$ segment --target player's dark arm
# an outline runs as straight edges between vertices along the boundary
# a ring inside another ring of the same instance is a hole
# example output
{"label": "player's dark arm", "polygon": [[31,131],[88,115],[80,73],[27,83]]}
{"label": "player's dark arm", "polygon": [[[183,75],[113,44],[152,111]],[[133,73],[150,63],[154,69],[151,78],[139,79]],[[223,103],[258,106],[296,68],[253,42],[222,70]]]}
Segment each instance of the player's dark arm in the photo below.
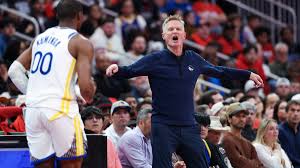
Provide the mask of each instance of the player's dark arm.
{"label": "player's dark arm", "polygon": [[91,76],[91,65],[94,53],[94,50],[92,44],[86,39],[80,35],[78,35],[71,40],[69,46],[69,50],[71,50],[71,52],[75,50],[77,58],[76,65],[76,69],[78,76],[78,82],[80,89],[81,95],[89,104],[92,100],[95,92],[95,88],[94,83]]}

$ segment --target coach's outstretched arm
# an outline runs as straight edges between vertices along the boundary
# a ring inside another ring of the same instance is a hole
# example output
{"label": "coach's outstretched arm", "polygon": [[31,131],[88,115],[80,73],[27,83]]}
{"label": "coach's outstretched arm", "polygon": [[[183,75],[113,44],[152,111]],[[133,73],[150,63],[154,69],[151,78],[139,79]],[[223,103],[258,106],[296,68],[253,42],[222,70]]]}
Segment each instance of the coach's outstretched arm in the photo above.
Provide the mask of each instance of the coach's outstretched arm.
{"label": "coach's outstretched arm", "polygon": [[24,94],[26,94],[27,86],[28,82],[28,78],[26,74],[27,70],[31,69],[30,68],[31,61],[32,43],[31,43],[30,47],[25,50],[11,65],[8,71],[8,74],[10,78],[17,88]]}
{"label": "coach's outstretched arm", "polygon": [[95,94],[95,85],[93,79],[92,81],[91,72],[91,65],[93,57],[94,51],[92,44],[87,39],[80,35],[78,35],[69,41],[69,49],[72,54],[73,54],[74,52],[77,57],[76,66],[76,70],[78,74],[78,84],[80,88],[80,92],[82,96],[85,100],[88,103],[92,102],[94,94]]}

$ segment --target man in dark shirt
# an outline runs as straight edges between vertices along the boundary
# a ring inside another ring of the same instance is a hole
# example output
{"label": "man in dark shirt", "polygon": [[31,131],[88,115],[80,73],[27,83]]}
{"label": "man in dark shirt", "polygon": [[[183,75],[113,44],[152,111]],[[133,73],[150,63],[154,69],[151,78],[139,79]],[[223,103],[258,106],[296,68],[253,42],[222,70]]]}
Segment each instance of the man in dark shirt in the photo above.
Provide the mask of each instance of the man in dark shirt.
{"label": "man in dark shirt", "polygon": [[124,67],[119,67],[115,64],[108,67],[106,73],[109,77],[113,75],[116,77],[129,78],[143,75],[148,76],[152,92],[153,98],[152,129],[152,133],[151,138],[153,154],[153,168],[172,168],[171,155],[177,149],[183,152],[180,154],[188,167],[196,167],[207,168],[208,164],[205,157],[205,147],[202,140],[200,140],[199,131],[195,124],[194,115],[194,110],[193,91],[197,80],[200,74],[216,77],[222,77],[232,79],[248,80],[249,78],[255,82],[257,87],[263,86],[262,79],[257,75],[249,71],[239,70],[223,67],[213,65],[207,62],[199,55],[192,51],[183,51],[183,42],[186,38],[186,34],[184,28],[184,23],[180,17],[176,15],[166,18],[162,26],[163,30],[162,36],[166,43],[167,49],[146,56],[130,66]]}
{"label": "man in dark shirt", "polygon": [[300,117],[300,102],[296,100],[293,100],[289,101],[286,108],[287,114],[287,122],[280,124],[279,129],[279,140],[282,147],[284,149],[292,163],[295,168],[300,168]]}
{"label": "man in dark shirt", "polygon": [[96,93],[100,93],[107,97],[113,97],[118,99],[121,95],[127,93],[131,91],[131,88],[127,79],[123,79],[109,78],[105,75],[105,71],[108,66],[112,64],[112,62],[108,56],[107,56],[105,51],[101,49],[99,49],[95,51],[96,69],[96,74],[94,75],[93,76],[95,80],[97,88]]}

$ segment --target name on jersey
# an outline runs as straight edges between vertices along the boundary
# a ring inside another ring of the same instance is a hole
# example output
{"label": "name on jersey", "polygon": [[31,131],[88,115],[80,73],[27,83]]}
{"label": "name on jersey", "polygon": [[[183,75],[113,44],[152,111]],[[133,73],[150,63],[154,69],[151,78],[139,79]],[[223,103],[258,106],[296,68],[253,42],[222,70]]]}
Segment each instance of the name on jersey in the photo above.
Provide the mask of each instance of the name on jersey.
{"label": "name on jersey", "polygon": [[41,37],[41,38],[37,40],[37,44],[38,46],[44,44],[49,44],[55,46],[53,47],[57,47],[61,42],[58,38],[50,36],[44,36],[46,37]]}

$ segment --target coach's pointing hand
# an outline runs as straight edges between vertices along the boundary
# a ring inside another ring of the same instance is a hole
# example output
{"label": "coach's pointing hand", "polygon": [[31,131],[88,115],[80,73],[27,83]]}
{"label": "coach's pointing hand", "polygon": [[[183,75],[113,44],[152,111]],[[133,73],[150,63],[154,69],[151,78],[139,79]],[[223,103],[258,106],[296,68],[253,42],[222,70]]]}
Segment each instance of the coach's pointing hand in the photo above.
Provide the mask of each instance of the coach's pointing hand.
{"label": "coach's pointing hand", "polygon": [[117,64],[113,64],[109,66],[106,70],[106,75],[109,76],[109,77],[118,72],[118,65]]}
{"label": "coach's pointing hand", "polygon": [[262,78],[258,75],[254,73],[251,72],[250,76],[250,80],[251,80],[255,83],[255,87],[257,88],[262,87],[264,86]]}

